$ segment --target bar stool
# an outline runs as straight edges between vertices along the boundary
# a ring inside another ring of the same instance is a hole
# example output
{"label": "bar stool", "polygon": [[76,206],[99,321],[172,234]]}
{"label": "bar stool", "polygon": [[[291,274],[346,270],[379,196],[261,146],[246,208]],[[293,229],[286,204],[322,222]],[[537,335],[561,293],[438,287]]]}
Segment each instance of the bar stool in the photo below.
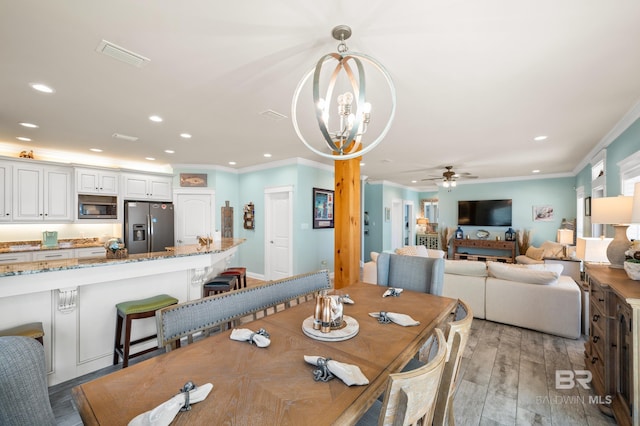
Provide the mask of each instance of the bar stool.
{"label": "bar stool", "polygon": [[20,336],[33,338],[43,344],[43,340],[44,332],[43,327],[41,322],[33,322],[35,323],[30,323],[16,326],[8,329],[0,330],[0,336]]}
{"label": "bar stool", "polygon": [[[166,294],[163,294],[144,299],[121,302],[116,305],[117,313],[113,365],[118,364],[120,356],[124,362],[122,368],[127,368],[129,359],[157,350],[157,347],[144,350],[131,355],[130,352],[130,346],[157,338],[157,334],[155,334],[131,341],[131,336],[132,320],[154,317],[156,310],[178,303],[178,299]],[[122,337],[123,325],[124,323],[124,342],[122,342]]]}
{"label": "bar stool", "polygon": [[216,277],[211,279],[203,285],[203,297],[207,297],[213,294],[217,294],[229,291],[236,288],[238,281],[236,276],[228,275],[219,275]]}
{"label": "bar stool", "polygon": [[229,267],[219,274],[222,275],[233,275],[237,277],[238,283],[238,288],[247,288],[246,267]]}

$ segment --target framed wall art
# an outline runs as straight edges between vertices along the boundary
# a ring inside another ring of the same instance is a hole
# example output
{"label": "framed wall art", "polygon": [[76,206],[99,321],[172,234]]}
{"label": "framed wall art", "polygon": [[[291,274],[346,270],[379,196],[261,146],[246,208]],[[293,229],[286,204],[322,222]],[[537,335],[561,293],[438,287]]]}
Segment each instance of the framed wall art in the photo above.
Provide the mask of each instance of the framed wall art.
{"label": "framed wall art", "polygon": [[584,199],[584,215],[588,217],[589,216],[591,216],[591,197],[589,196]]}
{"label": "framed wall art", "polygon": [[334,190],[329,190],[317,188],[313,188],[313,229],[334,228]]}
{"label": "framed wall art", "polygon": [[180,173],[180,187],[207,187],[207,174],[184,173]]}
{"label": "framed wall art", "polygon": [[554,217],[554,211],[552,206],[548,205],[543,205],[539,206],[533,206],[533,222],[546,221],[553,221]]}

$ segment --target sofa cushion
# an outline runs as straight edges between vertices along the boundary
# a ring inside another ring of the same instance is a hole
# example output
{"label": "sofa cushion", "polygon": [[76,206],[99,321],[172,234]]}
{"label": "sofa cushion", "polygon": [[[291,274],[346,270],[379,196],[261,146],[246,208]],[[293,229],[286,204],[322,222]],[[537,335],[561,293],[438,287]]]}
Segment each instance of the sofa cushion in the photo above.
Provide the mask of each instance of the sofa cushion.
{"label": "sofa cushion", "polygon": [[564,244],[558,243],[551,241],[546,241],[540,246],[544,251],[543,258],[559,258],[563,257],[564,251]]}
{"label": "sofa cushion", "polygon": [[535,270],[548,271],[556,272],[559,275],[561,275],[564,269],[563,265],[559,263],[544,263],[540,264],[529,264],[521,265],[526,268]]}
{"label": "sofa cushion", "polygon": [[511,281],[533,284],[539,284],[544,285],[556,283],[560,275],[557,272],[545,270],[538,270],[529,268],[523,265],[506,264],[497,262],[487,262],[488,268],[488,273],[490,277]]}
{"label": "sofa cushion", "polygon": [[487,267],[486,262],[482,261],[456,260],[450,260],[446,259],[445,262],[445,274],[450,274],[467,276],[486,277],[487,275]]}
{"label": "sofa cushion", "polygon": [[538,248],[531,246],[526,250],[525,256],[534,260],[540,261],[543,259],[545,251],[542,247]]}
{"label": "sofa cushion", "polygon": [[397,248],[395,251],[396,254],[410,256],[416,256],[417,254],[417,246],[404,246],[406,247]]}
{"label": "sofa cushion", "polygon": [[370,253],[370,257],[373,262],[377,262],[377,257],[378,259],[379,253],[377,252],[371,251]]}

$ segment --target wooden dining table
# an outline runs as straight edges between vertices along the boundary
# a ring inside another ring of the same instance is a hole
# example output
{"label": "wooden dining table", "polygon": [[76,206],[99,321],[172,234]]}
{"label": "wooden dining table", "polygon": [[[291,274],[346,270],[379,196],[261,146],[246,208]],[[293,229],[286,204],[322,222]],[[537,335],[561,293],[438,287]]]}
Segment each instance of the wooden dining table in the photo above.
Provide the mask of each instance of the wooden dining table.
{"label": "wooden dining table", "polygon": [[[359,327],[358,335],[343,341],[324,341],[313,339],[303,333],[302,322],[313,314],[314,303],[306,302],[240,326],[255,331],[263,327],[270,335],[271,345],[265,348],[230,339],[231,329],[200,340],[194,343],[136,364],[73,388],[72,394],[84,425],[125,425],[136,416],[155,407],[171,398],[190,380],[197,385],[212,383],[214,388],[205,400],[192,405],[192,410],[178,413],[172,424],[179,425],[346,425],[355,423],[384,391],[389,374],[400,371],[427,340],[436,326],[444,322],[455,307],[457,300],[404,290],[399,297],[382,297],[386,287],[358,282],[338,291],[349,296],[356,303],[344,305],[344,314],[358,321]],[[313,371],[316,367],[305,362],[304,355],[316,355],[358,366],[371,383],[360,386],[347,386],[338,377],[326,382],[314,381]],[[368,313],[381,311],[404,313],[421,322],[416,326],[401,326],[393,323],[381,324]]]}

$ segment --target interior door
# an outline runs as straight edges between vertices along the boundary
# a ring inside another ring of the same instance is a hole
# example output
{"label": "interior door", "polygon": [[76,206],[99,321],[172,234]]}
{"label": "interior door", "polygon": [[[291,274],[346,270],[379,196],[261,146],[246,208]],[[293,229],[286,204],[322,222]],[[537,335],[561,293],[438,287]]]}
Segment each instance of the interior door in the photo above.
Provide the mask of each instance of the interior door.
{"label": "interior door", "polygon": [[210,191],[204,192],[176,192],[174,195],[175,203],[175,222],[176,226],[175,230],[176,246],[195,244],[198,243],[197,237],[209,234],[213,237],[213,233],[212,224],[215,223],[213,215],[215,202],[214,194]]}
{"label": "interior door", "polygon": [[292,206],[291,202],[292,194],[292,187],[274,188],[265,191],[265,280],[275,280],[288,277],[293,275],[293,267],[292,250],[291,246],[292,242]]}

